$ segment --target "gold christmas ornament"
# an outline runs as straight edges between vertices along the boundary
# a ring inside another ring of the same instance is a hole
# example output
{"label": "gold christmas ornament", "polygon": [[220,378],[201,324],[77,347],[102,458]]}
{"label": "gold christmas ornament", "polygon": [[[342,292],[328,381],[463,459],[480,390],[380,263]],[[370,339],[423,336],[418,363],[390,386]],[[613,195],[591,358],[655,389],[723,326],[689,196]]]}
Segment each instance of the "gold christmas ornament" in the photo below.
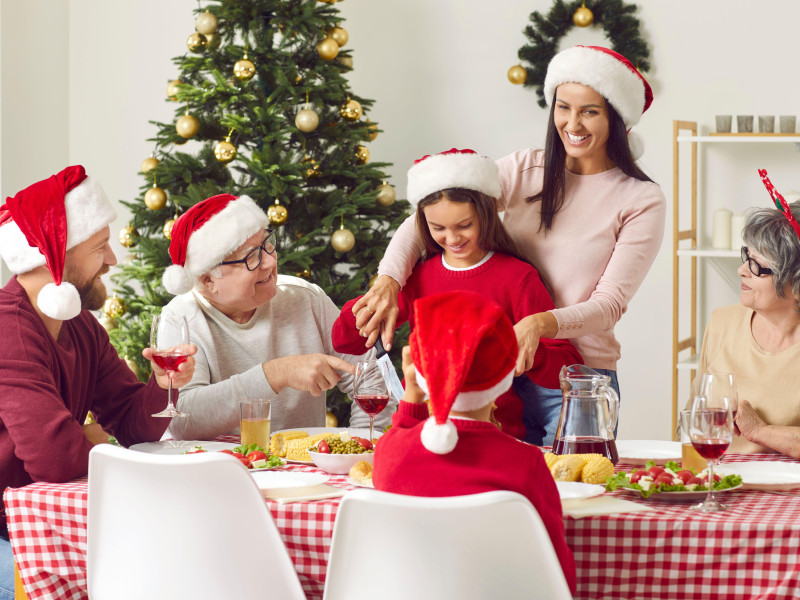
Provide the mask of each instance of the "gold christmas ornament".
{"label": "gold christmas ornament", "polygon": [[296,276],[301,278],[308,279],[310,278],[311,273],[309,269],[303,269],[305,270],[296,272]]}
{"label": "gold christmas ornament", "polygon": [[160,163],[159,159],[152,156],[145,159],[142,163],[140,168],[141,172],[146,173],[156,168]]}
{"label": "gold christmas ornament", "polygon": [[105,315],[104,315],[98,319],[102,327],[107,331],[111,331],[118,328],[118,324],[116,320]]}
{"label": "gold christmas ornament", "polygon": [[111,297],[109,297],[105,300],[103,308],[104,314],[111,319],[119,319],[124,315],[127,309],[126,302],[115,294]]}
{"label": "gold christmas ornament", "polygon": [[326,411],[325,419],[326,427],[333,428],[338,427],[338,420],[336,416],[332,413],[330,411]]}
{"label": "gold christmas ornament", "polygon": [[353,60],[351,56],[341,56],[337,58],[337,61],[344,66],[350,69],[353,69]]}
{"label": "gold christmas ornament", "polygon": [[197,32],[206,35],[214,33],[217,29],[218,25],[218,19],[214,14],[207,10],[196,17],[195,24]]}
{"label": "gold christmas ornament", "polygon": [[234,76],[241,81],[249,81],[255,74],[255,65],[245,54],[243,58],[235,63],[234,68]]}
{"label": "gold christmas ornament", "polygon": [[332,4],[337,0],[318,0],[318,1],[326,3]]}
{"label": "gold christmas ornament", "polygon": [[318,53],[321,58],[327,61],[333,60],[338,55],[339,49],[339,45],[331,38],[327,37],[318,43],[316,48]]}
{"label": "gold christmas ornament", "polygon": [[376,123],[372,123],[368,118],[367,120],[369,135],[369,141],[374,141],[377,137],[379,132],[378,127]]}
{"label": "gold christmas ornament", "polygon": [[193,137],[199,132],[199,121],[187,112],[176,121],[176,133],[183,138],[188,139]]}
{"label": "gold christmas ornament", "polygon": [[169,219],[164,225],[162,231],[166,239],[171,240],[172,231],[175,223],[177,219]]}
{"label": "gold christmas ornament", "polygon": [[306,169],[305,174],[306,178],[313,178],[319,176],[320,170],[318,162],[313,158],[308,155],[305,155],[301,162],[306,165]]}
{"label": "gold christmas ornament", "polygon": [[524,84],[527,78],[527,70],[523,66],[519,65],[513,65],[508,71],[507,75],[508,79],[511,83],[515,85],[519,85]]}
{"label": "gold christmas ornament", "polygon": [[328,31],[327,35],[337,43],[340,48],[346,45],[349,39],[348,32],[344,29],[340,27],[334,27]]}
{"label": "gold christmas ornament", "polygon": [[345,253],[352,249],[355,244],[355,238],[352,232],[342,226],[338,230],[334,232],[331,238],[331,245],[337,252]]}
{"label": "gold christmas ornament", "polygon": [[183,83],[180,79],[176,79],[169,82],[167,87],[167,91],[166,91],[168,99],[172,101],[177,101],[178,86]]}
{"label": "gold christmas ornament", "polygon": [[353,122],[359,119],[362,114],[362,108],[359,102],[349,98],[348,101],[340,107],[340,113],[343,118],[348,121]]}
{"label": "gold christmas ornament", "polygon": [[155,185],[145,193],[144,198],[145,205],[152,210],[161,210],[166,204],[167,196],[165,191]]}
{"label": "gold christmas ornament", "polygon": [[136,236],[138,235],[135,229],[132,225],[129,225],[120,230],[118,238],[120,243],[123,247],[128,248],[132,247],[136,242]]}
{"label": "gold christmas ornament", "polygon": [[365,164],[369,161],[370,153],[368,149],[365,146],[359,145],[356,148],[355,156],[360,164]]}
{"label": "gold christmas ornament", "polygon": [[376,283],[378,278],[378,274],[374,274],[369,280],[368,285],[369,288],[372,288]]}
{"label": "gold christmas ornament", "polygon": [[187,39],[187,47],[191,52],[198,53],[202,53],[206,49],[207,45],[207,39],[204,34],[197,32],[193,32]]}
{"label": "gold christmas ornament", "polygon": [[267,209],[267,215],[271,223],[275,225],[283,225],[286,221],[288,217],[288,211],[285,206],[281,205],[276,198],[276,202]]}
{"label": "gold christmas ornament", "polygon": [[593,23],[594,16],[591,10],[585,7],[585,4],[576,10],[573,16],[573,22],[575,26],[582,27],[587,27]]}
{"label": "gold christmas ornament", "polygon": [[212,51],[216,50],[220,47],[221,43],[221,36],[217,33],[213,33],[209,34],[205,34],[207,42],[207,49]]}
{"label": "gold christmas ornament", "polygon": [[378,187],[378,193],[376,199],[378,204],[384,207],[389,207],[396,201],[396,193],[394,187],[385,182]]}
{"label": "gold christmas ornament", "polygon": [[237,156],[237,150],[230,140],[230,135],[227,135],[224,141],[220,141],[215,147],[214,154],[217,160],[221,163],[226,164],[232,161]]}
{"label": "gold christmas ornament", "polygon": [[304,108],[297,113],[295,120],[295,124],[299,130],[307,133],[315,130],[319,123],[319,115],[307,104]]}
{"label": "gold christmas ornament", "polygon": [[127,365],[138,379],[139,376],[139,371],[138,366],[135,361],[131,359],[126,356],[125,359],[124,359]]}

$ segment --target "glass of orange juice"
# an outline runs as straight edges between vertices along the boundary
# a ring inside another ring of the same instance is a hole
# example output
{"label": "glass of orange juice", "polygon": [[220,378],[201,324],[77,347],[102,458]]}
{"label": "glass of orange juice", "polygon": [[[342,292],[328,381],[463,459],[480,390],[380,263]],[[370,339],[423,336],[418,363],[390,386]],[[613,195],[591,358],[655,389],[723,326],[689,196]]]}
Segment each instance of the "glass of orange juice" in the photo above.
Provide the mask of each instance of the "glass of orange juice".
{"label": "glass of orange juice", "polygon": [[241,445],[248,445],[255,444],[265,450],[269,448],[271,422],[270,418],[271,414],[271,402],[261,399],[247,399],[240,402],[240,411]]}
{"label": "glass of orange juice", "polygon": [[693,446],[689,434],[689,427],[691,410],[680,411],[681,446],[682,464],[682,469],[693,469],[695,473],[699,473],[707,468],[707,460],[698,453]]}

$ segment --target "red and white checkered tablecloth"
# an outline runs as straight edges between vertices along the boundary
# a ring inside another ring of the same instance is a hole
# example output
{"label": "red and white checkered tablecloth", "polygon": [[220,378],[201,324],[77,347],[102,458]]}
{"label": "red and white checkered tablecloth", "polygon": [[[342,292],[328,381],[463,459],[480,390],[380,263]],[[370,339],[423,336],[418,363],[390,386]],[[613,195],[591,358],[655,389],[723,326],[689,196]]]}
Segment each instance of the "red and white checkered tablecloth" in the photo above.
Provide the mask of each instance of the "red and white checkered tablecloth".
{"label": "red and white checkered tablecloth", "polygon": [[[655,511],[565,520],[567,540],[575,555],[578,579],[577,599],[607,599],[640,598],[725,600],[743,598],[778,600],[800,597],[800,491],[776,493],[749,490],[728,492],[723,498],[730,511],[710,515],[689,511],[689,505],[642,499],[620,490],[613,495],[648,504]],[[83,479],[64,484],[36,483],[23,488],[6,490],[5,497],[12,545],[26,591],[32,600],[39,598],[86,599],[86,552],[87,480]],[[267,502],[309,598],[321,598],[333,526],[340,498],[315,502],[282,504]],[[726,455],[724,462],[763,460],[792,460],[772,455]],[[330,484],[350,488],[344,476],[332,476]],[[310,470],[314,468],[294,465],[290,469]]]}

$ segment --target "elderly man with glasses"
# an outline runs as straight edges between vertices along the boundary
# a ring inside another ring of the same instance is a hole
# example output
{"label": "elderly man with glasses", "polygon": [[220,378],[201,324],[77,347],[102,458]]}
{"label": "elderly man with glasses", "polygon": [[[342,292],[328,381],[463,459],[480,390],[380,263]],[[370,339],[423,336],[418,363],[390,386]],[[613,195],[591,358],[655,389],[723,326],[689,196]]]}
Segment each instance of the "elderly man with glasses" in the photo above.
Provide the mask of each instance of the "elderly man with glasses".
{"label": "elderly man with glasses", "polygon": [[[181,392],[177,408],[189,416],[173,419],[169,432],[178,439],[208,439],[221,434],[239,433],[239,401],[249,398],[262,398],[272,400],[271,418],[273,431],[289,428],[325,426],[325,391],[335,386],[352,397],[354,362],[374,356],[374,350],[360,358],[334,352],[329,334],[339,311],[322,289],[302,279],[277,274],[276,234],[268,229],[269,219],[250,197],[221,194],[198,203],[175,221],[169,250],[173,265],[166,269],[163,280],[167,291],[178,295],[164,308],[164,312],[187,317],[192,342],[198,346],[194,378]],[[367,426],[370,418],[354,403],[349,424],[353,427]],[[391,419],[393,406],[376,417],[376,425],[384,427]]]}

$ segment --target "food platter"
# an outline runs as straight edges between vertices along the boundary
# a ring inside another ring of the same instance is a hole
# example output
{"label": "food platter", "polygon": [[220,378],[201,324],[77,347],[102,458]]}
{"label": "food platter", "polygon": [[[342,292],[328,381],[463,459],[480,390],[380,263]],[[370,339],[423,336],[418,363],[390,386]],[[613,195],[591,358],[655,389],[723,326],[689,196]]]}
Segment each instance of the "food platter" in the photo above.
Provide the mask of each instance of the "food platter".
{"label": "food platter", "polygon": [[[707,498],[708,490],[694,491],[671,491],[655,492],[646,497],[642,496],[642,492],[636,489],[620,487],[616,489],[626,492],[635,494],[646,500],[651,500],[680,503],[681,502],[701,502]],[[742,484],[728,488],[714,490],[714,496],[717,497],[736,490],[742,488]]]}
{"label": "food platter", "polygon": [[555,481],[561,501],[570,500],[577,500],[589,498],[597,496],[605,492],[604,486],[600,485],[575,482]]}
{"label": "food platter", "polygon": [[662,465],[669,461],[681,462],[681,447],[680,442],[657,440],[617,440],[616,444],[619,460],[621,463],[633,465],[644,465],[648,460],[653,461],[657,465]]}
{"label": "food platter", "polygon": [[188,440],[162,440],[164,441],[142,443],[131,445],[128,449],[136,451],[154,454],[170,455],[185,454],[192,451],[198,446],[210,452],[236,448],[237,444],[233,443],[216,441]]}
{"label": "food platter", "polygon": [[[310,437],[321,433],[330,433],[334,434],[347,431],[353,436],[365,438],[369,438],[369,428],[342,428],[320,427],[296,427],[298,428],[286,429],[273,432],[272,435],[285,432],[294,431],[306,431]],[[310,460],[308,461],[285,459],[287,463],[315,466],[314,462]],[[372,435],[376,438],[381,436],[382,432],[375,430]]]}
{"label": "food platter", "polygon": [[742,488],[751,489],[771,491],[782,491],[796,489],[800,489],[800,464],[775,461],[753,461],[738,463],[726,463],[714,468],[722,476],[734,472],[742,477]]}

